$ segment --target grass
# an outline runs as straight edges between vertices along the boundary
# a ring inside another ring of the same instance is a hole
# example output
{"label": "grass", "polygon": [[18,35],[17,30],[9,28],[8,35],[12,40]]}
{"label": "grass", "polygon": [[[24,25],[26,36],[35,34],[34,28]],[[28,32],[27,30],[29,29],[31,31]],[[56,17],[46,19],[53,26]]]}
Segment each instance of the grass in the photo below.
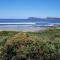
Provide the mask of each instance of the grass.
{"label": "grass", "polygon": [[[17,59],[16,60],[24,58],[29,59],[36,59],[36,58],[40,60],[42,59],[42,60],[46,59],[47,60],[56,60],[60,59],[59,57],[60,55],[60,29],[55,28],[51,28],[44,31],[34,32],[23,32],[9,31],[0,31],[0,50],[1,54],[0,52],[1,59],[5,60],[6,58],[10,60],[12,60],[13,57],[16,57],[13,59]],[[9,52],[7,51],[11,52],[15,52],[13,53],[6,54]],[[11,49],[13,50],[9,50],[10,49]],[[3,59],[2,57],[3,55]],[[8,47],[10,48],[7,48]]]}

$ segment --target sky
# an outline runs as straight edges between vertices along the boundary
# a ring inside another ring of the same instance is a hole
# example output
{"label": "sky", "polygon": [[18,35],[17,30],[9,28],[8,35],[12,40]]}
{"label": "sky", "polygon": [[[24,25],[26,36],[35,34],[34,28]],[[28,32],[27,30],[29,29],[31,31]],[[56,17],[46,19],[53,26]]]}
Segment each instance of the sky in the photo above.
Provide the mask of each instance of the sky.
{"label": "sky", "polygon": [[41,18],[50,17],[60,17],[60,0],[0,0],[0,19],[7,18],[11,18],[9,19],[14,18],[12,19],[19,18],[17,19],[22,18],[35,17]]}

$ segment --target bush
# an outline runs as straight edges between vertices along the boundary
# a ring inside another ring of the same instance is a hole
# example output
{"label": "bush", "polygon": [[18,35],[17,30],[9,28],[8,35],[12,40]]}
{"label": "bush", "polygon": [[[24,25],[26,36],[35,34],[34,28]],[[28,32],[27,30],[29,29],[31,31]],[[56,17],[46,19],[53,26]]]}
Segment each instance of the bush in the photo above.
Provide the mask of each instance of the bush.
{"label": "bush", "polygon": [[32,59],[38,60],[36,59],[41,60],[56,60],[60,59],[59,55],[60,57],[60,36],[59,38],[60,34],[59,33],[60,31],[56,30],[52,29],[54,30],[43,31],[45,32],[38,32],[40,33],[36,32],[35,33],[33,32],[30,33],[30,32],[23,33],[25,32],[17,33],[17,34],[13,36],[8,39],[3,47],[1,56],[2,56],[4,57],[0,57],[4,60],[19,60],[26,59],[30,59],[34,60]]}

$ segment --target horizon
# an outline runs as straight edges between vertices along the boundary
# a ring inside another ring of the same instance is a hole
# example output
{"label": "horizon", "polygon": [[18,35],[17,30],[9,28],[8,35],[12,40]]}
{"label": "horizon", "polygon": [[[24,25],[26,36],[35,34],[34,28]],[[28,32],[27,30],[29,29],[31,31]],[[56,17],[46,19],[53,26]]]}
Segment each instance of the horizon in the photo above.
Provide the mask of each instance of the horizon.
{"label": "horizon", "polygon": [[3,19],[26,19],[35,18],[46,19],[51,19],[49,18],[56,19],[60,19],[60,17],[29,17],[25,18],[0,18],[0,20]]}
{"label": "horizon", "polygon": [[29,17],[35,17],[39,18],[52,17],[53,17],[57,18],[55,17],[60,18],[60,0],[0,0],[0,19],[25,19]]}

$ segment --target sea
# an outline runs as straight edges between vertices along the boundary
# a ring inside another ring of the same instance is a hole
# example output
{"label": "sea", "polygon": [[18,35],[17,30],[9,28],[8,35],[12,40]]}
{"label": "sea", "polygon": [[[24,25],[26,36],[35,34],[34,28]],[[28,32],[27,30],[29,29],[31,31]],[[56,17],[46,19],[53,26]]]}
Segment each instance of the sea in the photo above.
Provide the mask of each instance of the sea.
{"label": "sea", "polygon": [[60,26],[60,20],[58,19],[0,19],[0,31],[3,31],[1,30],[6,31],[4,30],[9,31],[7,30],[12,31],[36,31],[45,30],[47,28],[54,26]]}

